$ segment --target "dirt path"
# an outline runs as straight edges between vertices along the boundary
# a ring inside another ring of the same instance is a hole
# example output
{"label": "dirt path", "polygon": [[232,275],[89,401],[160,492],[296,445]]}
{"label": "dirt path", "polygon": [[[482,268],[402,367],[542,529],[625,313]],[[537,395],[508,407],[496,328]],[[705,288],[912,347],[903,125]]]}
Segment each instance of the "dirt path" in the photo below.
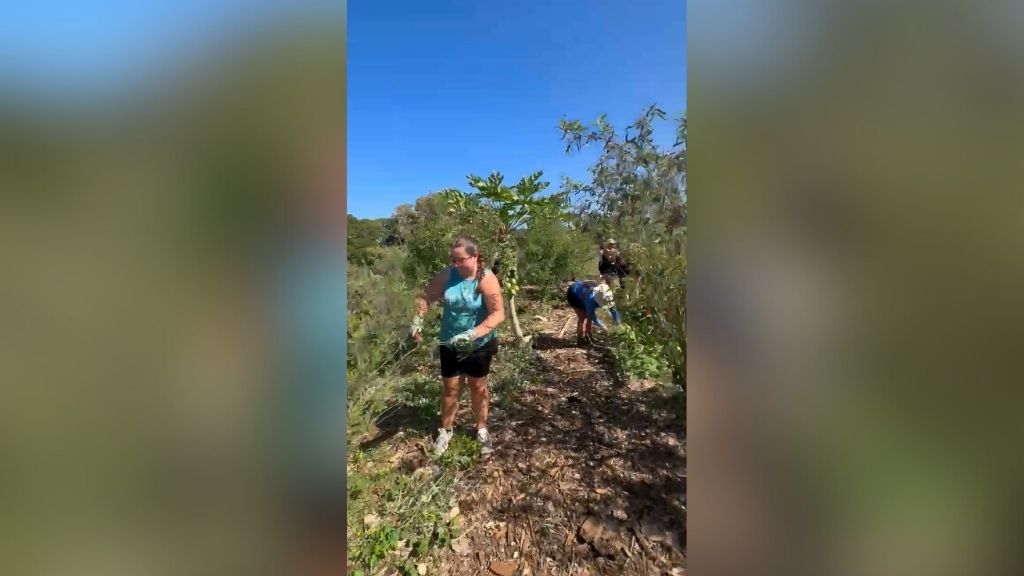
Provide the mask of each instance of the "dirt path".
{"label": "dirt path", "polygon": [[[598,351],[577,349],[572,325],[563,339],[556,338],[569,313],[561,310],[545,323],[533,344],[536,352],[533,378],[506,410],[493,412],[489,424],[496,452],[467,473],[456,488],[465,533],[440,555],[439,574],[470,575],[685,574],[686,455],[683,419],[667,406],[663,391],[636,383],[616,383]],[[468,412],[459,415],[459,422],[472,422]]]}

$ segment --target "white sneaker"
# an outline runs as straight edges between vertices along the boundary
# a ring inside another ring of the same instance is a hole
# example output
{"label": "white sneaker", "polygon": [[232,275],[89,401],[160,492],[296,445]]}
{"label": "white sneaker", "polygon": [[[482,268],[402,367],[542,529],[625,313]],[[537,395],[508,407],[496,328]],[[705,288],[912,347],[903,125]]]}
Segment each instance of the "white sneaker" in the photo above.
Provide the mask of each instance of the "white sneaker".
{"label": "white sneaker", "polygon": [[438,435],[435,441],[434,446],[435,455],[439,456],[445,453],[448,447],[450,441],[453,436],[453,431],[449,431],[439,427],[438,431]]}
{"label": "white sneaker", "polygon": [[480,444],[481,452],[482,455],[487,455],[493,453],[493,448],[490,436],[486,428],[477,429],[477,438]]}

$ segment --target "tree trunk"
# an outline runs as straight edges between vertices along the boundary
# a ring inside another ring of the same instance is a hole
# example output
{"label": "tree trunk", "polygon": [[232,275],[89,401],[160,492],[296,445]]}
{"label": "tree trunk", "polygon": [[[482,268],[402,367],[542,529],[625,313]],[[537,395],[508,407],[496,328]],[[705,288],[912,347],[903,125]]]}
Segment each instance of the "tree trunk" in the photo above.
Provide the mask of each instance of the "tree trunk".
{"label": "tree trunk", "polygon": [[525,340],[519,323],[515,305],[515,296],[510,296],[508,299],[508,309],[511,317],[513,333],[515,338],[515,341],[518,346],[522,346],[525,342]]}

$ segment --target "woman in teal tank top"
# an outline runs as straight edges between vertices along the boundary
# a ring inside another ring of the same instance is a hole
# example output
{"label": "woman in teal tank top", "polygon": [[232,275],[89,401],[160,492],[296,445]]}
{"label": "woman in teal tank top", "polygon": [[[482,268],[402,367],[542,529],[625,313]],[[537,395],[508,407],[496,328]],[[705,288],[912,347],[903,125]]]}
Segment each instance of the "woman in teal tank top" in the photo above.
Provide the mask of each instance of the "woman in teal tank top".
{"label": "woman in teal tank top", "polygon": [[[458,336],[467,333],[484,322],[489,314],[479,287],[481,281],[475,275],[464,279],[455,267],[450,267],[442,298],[444,303],[439,339],[443,342],[450,342]],[[462,338],[463,344],[454,347],[464,354],[468,354],[484,345],[496,337],[496,330],[492,330],[482,337],[470,339]]]}
{"label": "woman in teal tank top", "polygon": [[445,452],[451,438],[461,385],[464,379],[470,389],[472,406],[482,453],[489,454],[493,449],[487,426],[489,395],[487,382],[491,361],[497,351],[496,328],[504,319],[503,299],[497,277],[484,266],[478,243],[473,237],[459,237],[452,246],[450,256],[452,265],[435,276],[417,302],[417,310],[411,329],[411,336],[418,341],[422,341],[422,322],[430,304],[441,300],[443,309],[439,338],[443,343],[439,349],[443,390],[441,404],[441,424],[435,444],[435,453],[440,454]]}

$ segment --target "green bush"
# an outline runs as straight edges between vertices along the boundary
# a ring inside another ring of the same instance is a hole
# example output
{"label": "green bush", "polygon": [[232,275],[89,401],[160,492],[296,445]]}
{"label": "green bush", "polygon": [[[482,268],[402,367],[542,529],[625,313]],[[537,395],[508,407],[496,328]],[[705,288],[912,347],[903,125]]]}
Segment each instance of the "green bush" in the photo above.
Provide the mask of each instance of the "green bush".
{"label": "green bush", "polygon": [[520,276],[522,285],[537,286],[545,294],[553,294],[560,296],[558,288],[565,281],[597,273],[596,249],[590,238],[580,232],[570,228],[560,221],[551,220],[544,222],[538,222],[526,230],[520,240]]}
{"label": "green bush", "polygon": [[661,379],[670,367],[662,346],[653,332],[647,333],[639,332],[628,324],[622,324],[611,331],[611,344],[610,349],[614,358],[617,374],[620,378]]}
{"label": "green bush", "polygon": [[381,254],[377,249],[380,245],[386,228],[388,224],[388,219],[360,219],[348,214],[347,225],[347,258],[349,263],[369,265],[373,263]]}
{"label": "green bush", "polygon": [[[429,359],[429,347],[415,344],[409,337],[409,325],[415,310],[414,299],[421,289],[413,289],[400,275],[379,273],[371,267],[354,265],[348,268],[348,290],[347,379],[349,434],[350,439],[364,433],[373,419],[393,396],[398,377],[412,367]],[[395,266],[394,255],[377,262],[381,266]],[[436,330],[436,322],[428,322],[425,340],[431,337],[431,329]]]}
{"label": "green bush", "polygon": [[489,243],[489,239],[493,237],[493,222],[473,217],[467,217],[451,208],[441,194],[431,194],[417,199],[414,208],[396,211],[397,226],[401,228],[408,256],[403,265],[404,276],[411,281],[424,284],[450,264],[449,259],[451,245],[459,235],[468,235],[476,237],[481,243],[481,250],[489,264],[497,248]]}

